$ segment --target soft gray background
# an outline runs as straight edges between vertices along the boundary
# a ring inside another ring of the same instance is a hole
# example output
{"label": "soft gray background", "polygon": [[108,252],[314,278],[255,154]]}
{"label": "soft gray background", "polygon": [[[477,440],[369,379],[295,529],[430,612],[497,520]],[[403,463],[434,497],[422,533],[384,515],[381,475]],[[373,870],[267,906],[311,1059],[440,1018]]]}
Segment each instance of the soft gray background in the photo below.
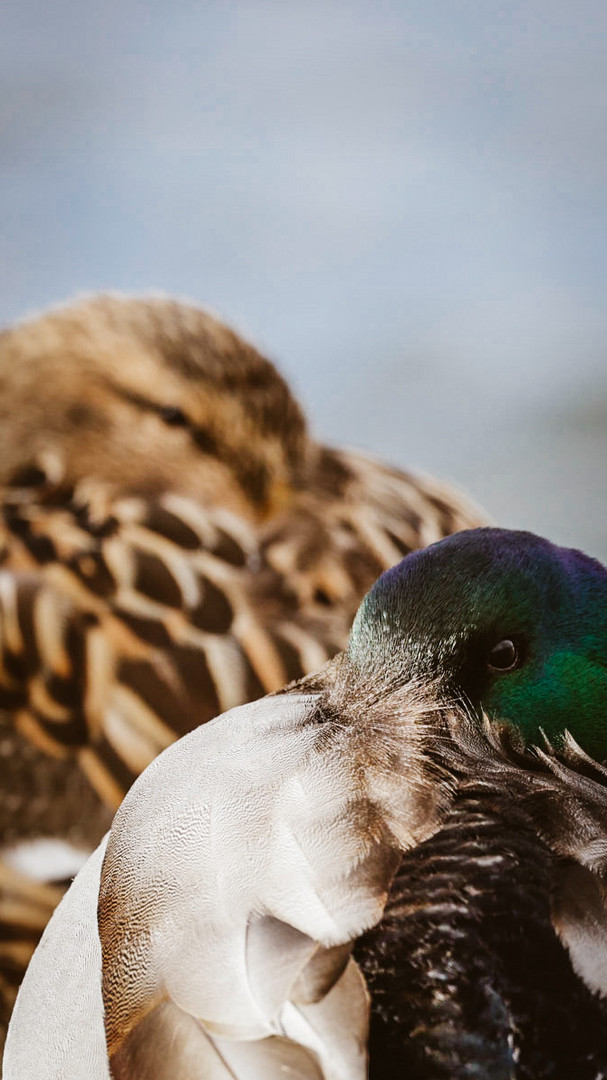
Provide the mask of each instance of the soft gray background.
{"label": "soft gray background", "polygon": [[110,287],[132,291],[159,288],[207,303],[255,339],[290,376],[323,438],[362,446],[398,462],[457,479],[505,525],[529,527],[607,558],[605,495],[606,416],[607,5],[604,0],[414,0],[335,3],[306,0],[219,0],[207,3],[129,0],[5,0],[0,10],[0,320],[6,321],[75,292]]}

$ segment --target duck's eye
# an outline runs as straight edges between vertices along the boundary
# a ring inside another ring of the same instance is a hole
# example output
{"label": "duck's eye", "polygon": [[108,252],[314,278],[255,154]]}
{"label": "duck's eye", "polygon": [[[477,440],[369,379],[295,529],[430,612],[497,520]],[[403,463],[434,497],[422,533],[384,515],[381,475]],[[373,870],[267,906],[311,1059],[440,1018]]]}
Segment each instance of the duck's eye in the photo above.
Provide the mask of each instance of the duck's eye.
{"label": "duck's eye", "polygon": [[160,416],[165,423],[171,426],[186,426],[188,422],[187,418],[183,410],[176,406],[162,406],[159,411]]}
{"label": "duck's eye", "polygon": [[202,426],[198,426],[192,429],[192,437],[197,447],[204,452],[210,454],[215,454],[217,451],[217,443],[211,432]]}
{"label": "duck's eye", "polygon": [[500,672],[510,671],[519,665],[520,659],[519,651],[515,643],[510,639],[504,639],[499,642],[490,649],[487,659],[488,666],[492,670]]}

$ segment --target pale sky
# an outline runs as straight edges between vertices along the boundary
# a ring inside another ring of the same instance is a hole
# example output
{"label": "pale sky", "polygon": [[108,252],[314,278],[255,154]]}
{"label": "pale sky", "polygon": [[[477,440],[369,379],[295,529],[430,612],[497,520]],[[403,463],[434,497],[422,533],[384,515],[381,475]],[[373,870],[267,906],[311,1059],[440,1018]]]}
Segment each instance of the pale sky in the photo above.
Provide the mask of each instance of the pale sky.
{"label": "pale sky", "polygon": [[265,348],[294,383],[320,436],[457,480],[504,525],[526,527],[606,558],[607,341],[607,4],[585,0],[358,2],[227,0],[161,3],[157,0],[5,0],[0,11],[0,317],[3,322],[80,291],[162,289],[210,306]]}

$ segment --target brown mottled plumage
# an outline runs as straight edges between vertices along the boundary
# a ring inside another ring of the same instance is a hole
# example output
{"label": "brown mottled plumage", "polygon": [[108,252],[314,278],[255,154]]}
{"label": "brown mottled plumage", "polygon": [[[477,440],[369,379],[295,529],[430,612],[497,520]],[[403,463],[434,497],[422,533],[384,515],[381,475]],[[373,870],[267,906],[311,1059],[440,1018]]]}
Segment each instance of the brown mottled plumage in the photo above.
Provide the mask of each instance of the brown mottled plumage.
{"label": "brown mottled plumage", "polygon": [[[461,496],[433,480],[410,476],[354,453],[326,449],[309,438],[303,414],[281,375],[252,347],[203,311],[168,299],[141,300],[104,295],[55,309],[0,335],[0,705],[5,711],[0,743],[5,779],[0,797],[1,849],[28,838],[56,835],[91,849],[135,776],[173,739],[222,711],[273,690],[317,668],[343,646],[358,602],[378,574],[411,550],[455,531],[484,523],[482,515]],[[0,947],[0,992],[10,997],[23,962],[50,911],[48,887],[23,879],[23,920],[13,902]],[[37,922],[28,906],[28,890],[40,888]]]}

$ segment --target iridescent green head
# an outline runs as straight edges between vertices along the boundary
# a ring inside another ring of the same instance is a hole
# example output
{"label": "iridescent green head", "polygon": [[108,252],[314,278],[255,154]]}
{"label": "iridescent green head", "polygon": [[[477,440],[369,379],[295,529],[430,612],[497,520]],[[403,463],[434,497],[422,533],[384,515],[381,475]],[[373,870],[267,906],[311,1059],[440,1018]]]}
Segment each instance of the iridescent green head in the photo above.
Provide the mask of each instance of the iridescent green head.
{"label": "iridescent green head", "polygon": [[441,679],[450,693],[463,696],[494,718],[510,722],[520,730],[529,744],[541,741],[540,728],[553,741],[567,728],[581,746],[596,759],[607,759],[607,570],[598,562],[576,550],[560,548],[530,533],[497,529],[463,531],[410,556],[380,577],[360,605],[351,633],[347,654],[359,669],[377,672],[378,666],[393,673],[396,684],[414,677]]}

